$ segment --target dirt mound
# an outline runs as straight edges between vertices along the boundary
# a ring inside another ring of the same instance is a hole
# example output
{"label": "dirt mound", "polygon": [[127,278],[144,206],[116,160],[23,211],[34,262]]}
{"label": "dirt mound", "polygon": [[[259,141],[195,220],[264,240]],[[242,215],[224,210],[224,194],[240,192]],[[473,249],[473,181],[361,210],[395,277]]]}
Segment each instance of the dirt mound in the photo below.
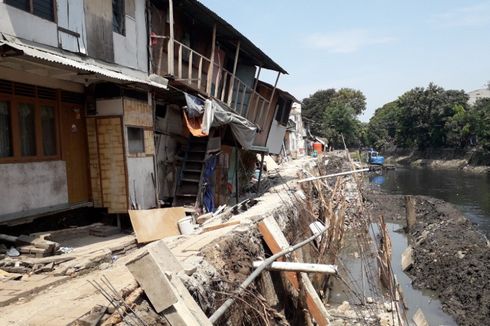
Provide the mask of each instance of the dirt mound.
{"label": "dirt mound", "polygon": [[486,238],[465,218],[463,214],[451,205],[441,200],[423,197],[417,197],[417,223],[410,234],[416,242],[414,246],[414,267],[408,272],[415,277],[414,282],[415,287],[432,289],[438,292],[446,311],[455,317],[459,325],[487,325],[490,321],[490,249]]}

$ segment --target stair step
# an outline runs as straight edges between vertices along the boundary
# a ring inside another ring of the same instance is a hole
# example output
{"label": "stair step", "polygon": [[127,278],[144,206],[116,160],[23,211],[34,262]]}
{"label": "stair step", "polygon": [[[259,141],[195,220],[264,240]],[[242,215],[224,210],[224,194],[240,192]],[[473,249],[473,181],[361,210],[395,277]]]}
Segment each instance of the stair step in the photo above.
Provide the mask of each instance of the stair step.
{"label": "stair step", "polygon": [[178,197],[197,197],[197,194],[181,193],[175,195]]}
{"label": "stair step", "polygon": [[201,170],[197,169],[187,169],[187,168],[182,171],[185,173],[187,172],[192,173],[201,173]]}
{"label": "stair step", "polygon": [[197,179],[187,178],[182,178],[181,181],[184,182],[199,183],[199,179],[195,180]]}

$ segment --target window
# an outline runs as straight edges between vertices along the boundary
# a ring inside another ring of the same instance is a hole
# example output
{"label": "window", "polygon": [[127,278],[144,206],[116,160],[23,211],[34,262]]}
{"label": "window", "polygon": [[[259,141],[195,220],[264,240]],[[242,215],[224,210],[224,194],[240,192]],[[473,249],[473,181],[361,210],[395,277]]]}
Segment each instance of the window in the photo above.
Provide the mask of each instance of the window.
{"label": "window", "polygon": [[285,126],[286,126],[289,119],[290,110],[291,110],[292,101],[290,100],[285,100],[281,97],[279,97],[278,102],[276,108],[276,115],[275,120],[276,120],[281,124]]}
{"label": "window", "polygon": [[28,12],[37,16],[55,22],[54,5],[54,0],[5,0],[6,4]]}
{"label": "window", "polygon": [[113,31],[122,35],[125,35],[125,9],[124,4],[125,0],[113,0],[112,2],[113,18]]}
{"label": "window", "polygon": [[0,80],[0,163],[25,162],[58,159],[60,154],[59,143],[58,109],[57,102],[59,91],[48,88]]}
{"label": "window", "polygon": [[52,156],[57,154],[56,137],[56,127],[55,108],[51,106],[42,105],[41,108],[41,126],[42,132],[43,154],[46,156]]}
{"label": "window", "polygon": [[11,115],[10,110],[9,103],[5,101],[0,101],[0,158],[9,157],[13,155],[12,137],[11,122]]}
{"label": "window", "polygon": [[129,153],[133,154],[138,153],[144,153],[145,151],[144,140],[144,132],[143,128],[131,127],[127,127],[128,147],[128,149]]}

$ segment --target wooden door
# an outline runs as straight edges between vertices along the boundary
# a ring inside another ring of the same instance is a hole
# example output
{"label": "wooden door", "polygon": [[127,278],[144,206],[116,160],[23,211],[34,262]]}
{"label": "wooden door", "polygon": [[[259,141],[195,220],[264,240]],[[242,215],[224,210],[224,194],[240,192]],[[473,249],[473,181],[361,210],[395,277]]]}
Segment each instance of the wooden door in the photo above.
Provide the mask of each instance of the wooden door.
{"label": "wooden door", "polygon": [[66,164],[67,181],[69,204],[75,204],[89,201],[90,190],[89,185],[88,158],[87,139],[85,119],[82,106],[75,104],[69,104],[63,103],[61,106],[61,123],[62,157]]}

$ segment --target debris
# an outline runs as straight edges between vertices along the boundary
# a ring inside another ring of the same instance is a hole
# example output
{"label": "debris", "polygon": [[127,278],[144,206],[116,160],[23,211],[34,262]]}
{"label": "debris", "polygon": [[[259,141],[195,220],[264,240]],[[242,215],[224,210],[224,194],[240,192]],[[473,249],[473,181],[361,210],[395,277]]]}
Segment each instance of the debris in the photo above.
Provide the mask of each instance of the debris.
{"label": "debris", "polygon": [[98,325],[99,322],[107,310],[107,306],[97,305],[88,312],[76,320],[71,323],[68,324],[68,326],[94,326]]}
{"label": "debris", "polygon": [[200,215],[196,220],[197,224],[201,224],[200,225],[204,223],[213,217],[215,215],[212,213],[205,213],[207,214]]}
{"label": "debris", "polygon": [[[306,273],[299,273],[300,280],[298,281],[297,273],[290,272],[286,272],[286,274],[291,283],[296,289],[300,289],[299,283],[301,283],[301,287],[305,289],[306,293],[306,304],[311,315],[319,325],[329,325],[329,315],[323,303],[314,288]],[[289,248],[289,244],[273,216],[268,216],[258,224],[259,230],[264,238],[264,240],[274,254],[282,250]],[[292,253],[293,260],[295,259]]]}
{"label": "debris", "polygon": [[418,308],[414,315],[412,319],[415,325],[416,326],[429,326],[429,324],[426,319],[421,309],[419,308]]}
{"label": "debris", "polygon": [[413,264],[413,248],[410,246],[408,246],[402,254],[401,261],[402,270],[405,271],[409,269]]}
{"label": "debris", "polygon": [[185,217],[185,209],[182,207],[173,207],[171,208],[165,208],[146,210],[129,210],[128,213],[129,213],[132,225],[139,243],[144,243],[162,239],[171,236],[180,235],[177,223],[179,220]]}
{"label": "debris", "polygon": [[59,250],[61,253],[66,254],[71,253],[74,249],[75,248],[69,247],[60,247]]}
{"label": "debris", "polygon": [[10,249],[6,252],[7,256],[12,257],[16,257],[20,256],[20,252],[14,247],[10,247]]}

